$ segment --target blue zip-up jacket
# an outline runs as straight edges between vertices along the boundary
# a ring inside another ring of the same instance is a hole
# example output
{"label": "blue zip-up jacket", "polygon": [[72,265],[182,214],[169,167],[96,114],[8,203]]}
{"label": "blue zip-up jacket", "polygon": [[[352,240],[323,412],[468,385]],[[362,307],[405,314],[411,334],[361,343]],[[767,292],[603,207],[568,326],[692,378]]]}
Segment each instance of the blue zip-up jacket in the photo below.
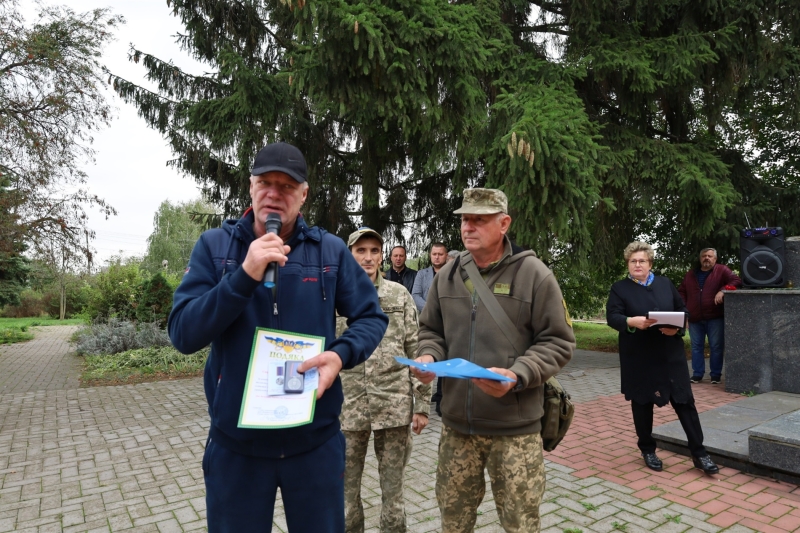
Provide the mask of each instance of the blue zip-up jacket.
{"label": "blue zip-up jacket", "polygon": [[[169,334],[174,347],[184,353],[192,353],[211,343],[211,351],[205,366],[204,383],[211,421],[209,437],[224,447],[245,455],[274,458],[280,458],[307,452],[322,444],[339,431],[339,415],[344,398],[339,377],[317,402],[313,422],[299,427],[283,429],[244,429],[237,426],[256,326],[325,337],[325,350],[334,351],[341,357],[344,369],[352,368],[365,361],[379,344],[388,325],[388,319],[381,309],[371,280],[354,259],[342,240],[317,227],[308,227],[300,215],[297,220],[295,233],[287,243],[291,248],[286,265],[278,269],[276,296],[258,280],[254,280],[240,267],[254,238],[253,213],[249,210],[242,219],[225,221],[222,228],[209,230],[202,235],[193,249],[185,275],[174,296],[173,308],[168,321]],[[348,330],[340,337],[335,339],[335,320],[337,310],[339,315],[348,317]]]}

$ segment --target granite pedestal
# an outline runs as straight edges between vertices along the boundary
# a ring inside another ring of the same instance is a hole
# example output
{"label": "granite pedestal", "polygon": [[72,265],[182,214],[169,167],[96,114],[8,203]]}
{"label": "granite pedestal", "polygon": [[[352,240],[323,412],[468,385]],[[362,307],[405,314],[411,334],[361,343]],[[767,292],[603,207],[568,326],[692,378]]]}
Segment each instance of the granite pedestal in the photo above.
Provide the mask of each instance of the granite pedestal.
{"label": "granite pedestal", "polygon": [[[747,472],[793,483],[800,484],[800,395],[781,392],[771,392],[738,401],[700,414],[700,419],[705,439],[704,444],[711,457],[719,464]],[[659,447],[689,456],[686,437],[678,420],[654,428],[653,435]]]}
{"label": "granite pedestal", "polygon": [[787,288],[791,288],[800,289],[800,237],[794,236],[786,238],[784,246],[786,263],[785,278],[787,281]]}
{"label": "granite pedestal", "polygon": [[737,393],[763,393],[773,391],[780,391],[800,394],[800,329],[797,325],[800,320],[800,289],[746,289],[726,292],[725,297],[725,356],[724,361],[725,391]]}

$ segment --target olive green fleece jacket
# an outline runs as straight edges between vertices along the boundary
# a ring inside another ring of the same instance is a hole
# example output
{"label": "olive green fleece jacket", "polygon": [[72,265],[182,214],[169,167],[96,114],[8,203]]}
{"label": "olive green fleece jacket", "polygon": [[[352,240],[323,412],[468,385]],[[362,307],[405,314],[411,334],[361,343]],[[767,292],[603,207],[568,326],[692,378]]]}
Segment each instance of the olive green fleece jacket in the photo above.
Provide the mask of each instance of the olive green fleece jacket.
{"label": "olive green fleece jacket", "polygon": [[496,435],[520,435],[540,432],[543,413],[543,384],[569,362],[575,348],[575,338],[561,290],[551,271],[530,251],[512,255],[510,242],[506,237],[503,257],[494,267],[483,273],[487,284],[518,331],[520,345],[515,348],[505,336],[477,295],[472,293],[465,283],[467,275],[461,266],[474,260],[469,252],[462,252],[458,260],[446,264],[433,281],[420,320],[418,356],[429,354],[437,361],[462,357],[483,367],[507,368],[516,374],[522,389],[510,392],[497,399],[484,393],[468,379],[445,378],[441,405],[443,424],[463,434]]}

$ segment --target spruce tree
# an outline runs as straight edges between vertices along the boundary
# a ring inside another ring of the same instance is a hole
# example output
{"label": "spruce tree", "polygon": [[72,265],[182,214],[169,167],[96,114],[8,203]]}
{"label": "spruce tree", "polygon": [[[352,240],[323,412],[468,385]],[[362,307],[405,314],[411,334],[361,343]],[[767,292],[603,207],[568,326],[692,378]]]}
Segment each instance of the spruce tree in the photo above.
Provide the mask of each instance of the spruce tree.
{"label": "spruce tree", "polygon": [[147,122],[170,139],[178,168],[197,179],[207,197],[233,216],[248,204],[247,178],[254,153],[266,143],[281,140],[299,145],[309,162],[311,188],[305,216],[343,237],[359,223],[368,224],[399,243],[412,234],[411,250],[422,250],[435,238],[459,249],[458,220],[452,213],[465,186],[499,186],[509,195],[513,237],[558,268],[616,268],[624,244],[641,237],[657,245],[665,266],[684,267],[703,245],[714,245],[728,258],[734,256],[745,211],[797,233],[797,163],[789,153],[768,150],[772,138],[797,140],[800,0],[719,0],[711,3],[686,0],[497,1],[395,0],[172,0],[174,12],[187,28],[180,41],[188,52],[211,67],[209,75],[192,76],[138,47],[131,50],[131,60],[142,62],[158,88],[156,94],[112,75],[109,79],[124,99],[135,104]]}

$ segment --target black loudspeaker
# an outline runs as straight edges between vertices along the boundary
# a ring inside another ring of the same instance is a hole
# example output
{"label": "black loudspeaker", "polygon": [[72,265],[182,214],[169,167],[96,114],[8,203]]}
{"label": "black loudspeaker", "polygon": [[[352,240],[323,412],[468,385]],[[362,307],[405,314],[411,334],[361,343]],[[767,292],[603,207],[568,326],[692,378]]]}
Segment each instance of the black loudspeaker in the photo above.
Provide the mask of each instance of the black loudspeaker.
{"label": "black loudspeaker", "polygon": [[783,287],[785,283],[785,270],[786,266],[783,229],[779,227],[767,227],[765,228],[746,228],[741,231],[740,242],[741,276],[744,286],[752,288]]}

